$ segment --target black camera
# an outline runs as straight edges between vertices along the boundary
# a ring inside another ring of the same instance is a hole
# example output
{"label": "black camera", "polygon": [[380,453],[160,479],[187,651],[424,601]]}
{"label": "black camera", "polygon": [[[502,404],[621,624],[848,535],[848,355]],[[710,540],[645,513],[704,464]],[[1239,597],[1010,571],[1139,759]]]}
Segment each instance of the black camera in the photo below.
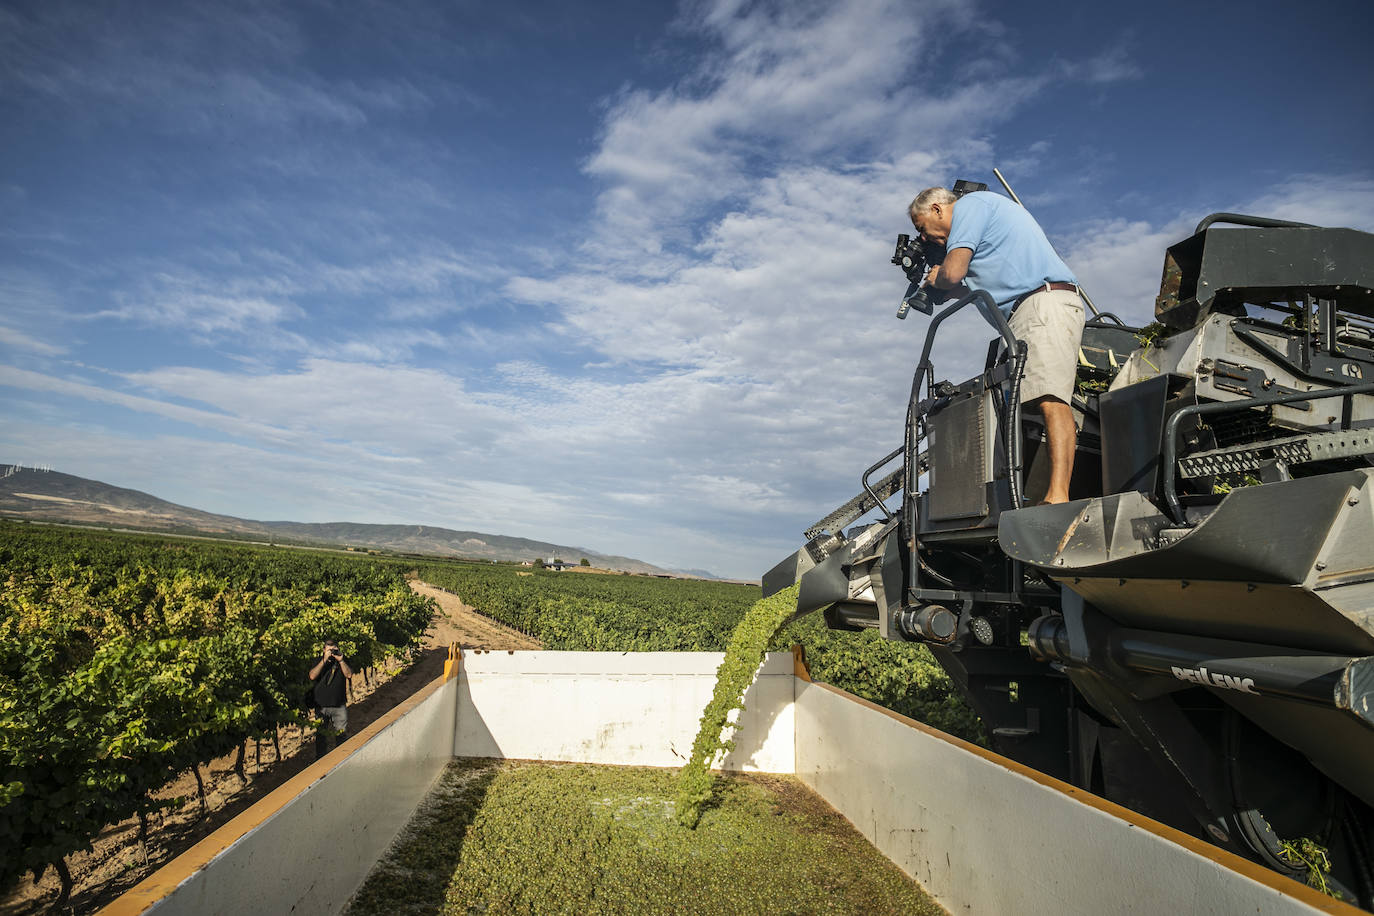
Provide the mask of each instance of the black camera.
{"label": "black camera", "polygon": [[942,291],[931,289],[922,285],[931,265],[942,263],[945,252],[945,248],[937,243],[927,243],[906,234],[899,234],[891,262],[903,270],[910,284],[897,311],[897,318],[904,319],[912,306],[925,315],[933,314],[934,304],[944,299]]}
{"label": "black camera", "polygon": [[[898,308],[897,318],[904,320],[912,306],[925,315],[933,314],[934,305],[942,303],[947,297],[948,292],[923,286],[925,277],[931,266],[942,264],[946,251],[943,244],[932,242],[924,242],[905,234],[898,234],[895,252],[890,262],[902,268],[909,282],[909,286]],[[988,190],[987,184],[960,179],[953,184],[952,192],[957,199],[968,193]]]}

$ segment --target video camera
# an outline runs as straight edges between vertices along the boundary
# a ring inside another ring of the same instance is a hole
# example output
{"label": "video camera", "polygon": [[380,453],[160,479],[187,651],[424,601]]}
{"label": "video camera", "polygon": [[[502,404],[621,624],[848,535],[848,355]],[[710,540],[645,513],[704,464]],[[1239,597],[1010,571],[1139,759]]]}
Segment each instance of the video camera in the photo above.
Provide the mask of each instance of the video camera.
{"label": "video camera", "polygon": [[[930,267],[942,263],[945,255],[945,249],[942,244],[922,241],[905,234],[899,234],[891,263],[902,268],[909,282],[909,286],[898,308],[896,318],[904,320],[912,306],[925,315],[933,315],[934,305],[943,302],[946,297],[945,291],[934,289],[923,284]],[[974,191],[987,191],[988,184],[973,182],[961,179],[955,182],[952,191],[957,198]]]}
{"label": "video camera", "polygon": [[934,303],[931,297],[931,291],[939,297],[942,292],[922,285],[931,265],[943,262],[944,247],[935,243],[923,243],[919,237],[913,240],[908,234],[898,234],[895,252],[890,262],[902,268],[909,282],[909,286],[898,308],[897,318],[904,320],[912,306],[925,315],[933,314]]}

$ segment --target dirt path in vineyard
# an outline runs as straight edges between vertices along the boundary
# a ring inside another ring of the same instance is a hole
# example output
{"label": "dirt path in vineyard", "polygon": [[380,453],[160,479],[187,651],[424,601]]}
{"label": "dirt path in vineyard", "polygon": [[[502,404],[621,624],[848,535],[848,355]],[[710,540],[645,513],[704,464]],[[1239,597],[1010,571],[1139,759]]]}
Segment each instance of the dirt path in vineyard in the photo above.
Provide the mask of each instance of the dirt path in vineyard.
{"label": "dirt path in vineyard", "polygon": [[[208,812],[202,814],[195,778],[187,772],[154,794],[159,799],[186,798],[182,808],[151,816],[147,848],[140,842],[135,818],[106,828],[94,842],[92,853],[77,853],[67,860],[75,884],[65,915],[93,913],[279,786],[314,761],[313,732],[288,725],[280,731],[282,759],[278,762],[270,740],[257,749],[250,743],[245,760],[246,783],[234,772],[234,753],[215,760],[203,768]],[[410,585],[417,593],[434,598],[440,609],[414,662],[404,670],[376,668],[368,684],[360,672],[353,680],[349,708],[349,732],[355,734],[442,674],[450,643],[456,642],[465,648],[502,649],[540,649],[535,639],[480,615],[454,595],[414,579]],[[28,876],[0,898],[0,915],[31,916],[49,913],[60,886],[51,868],[36,886]]]}

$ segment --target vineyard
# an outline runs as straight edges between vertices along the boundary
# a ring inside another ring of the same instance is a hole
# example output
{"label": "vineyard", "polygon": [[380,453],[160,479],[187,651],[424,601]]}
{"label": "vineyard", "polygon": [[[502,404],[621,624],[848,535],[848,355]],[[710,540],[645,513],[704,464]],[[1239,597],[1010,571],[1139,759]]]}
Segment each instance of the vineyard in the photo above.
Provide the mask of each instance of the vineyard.
{"label": "vineyard", "polygon": [[304,674],[318,656],[320,639],[331,634],[360,669],[415,647],[433,615],[432,603],[408,590],[400,567],[341,556],[0,523],[0,782],[0,886],[54,866],[70,888],[64,857],[86,848],[104,826],[137,815],[143,824],[158,804],[150,794],[173,777],[232,751],[250,739],[275,737],[278,726],[306,721]]}
{"label": "vineyard", "polygon": [[[610,651],[724,651],[733,629],[760,594],[757,587],[720,582],[546,572],[521,575],[503,566],[448,563],[422,565],[418,572],[423,580],[457,594],[481,612],[538,638],[547,649]],[[804,649],[813,677],[964,739],[983,743],[982,725],[925,647],[880,639],[875,630],[853,633],[828,630],[817,613],[785,625],[770,641],[769,650],[785,650],[799,643]]]}
{"label": "vineyard", "polygon": [[[612,651],[722,651],[747,608],[759,597],[757,587],[720,582],[520,570],[510,565],[372,557],[0,522],[0,841],[0,886],[56,868],[66,894],[71,885],[65,858],[85,849],[107,825],[137,817],[146,838],[148,815],[170,803],[156,791],[181,773],[196,775],[211,760],[244,748],[245,740],[274,740],[281,725],[306,723],[304,672],[317,660],[321,638],[332,635],[359,670],[408,653],[419,643],[435,609],[406,586],[408,573],[459,596],[483,614],[537,638],[546,649]],[[979,740],[980,725],[926,650],[877,639],[875,633],[835,633],[815,615],[784,626],[769,643],[774,650],[802,644],[815,677],[962,737]]]}

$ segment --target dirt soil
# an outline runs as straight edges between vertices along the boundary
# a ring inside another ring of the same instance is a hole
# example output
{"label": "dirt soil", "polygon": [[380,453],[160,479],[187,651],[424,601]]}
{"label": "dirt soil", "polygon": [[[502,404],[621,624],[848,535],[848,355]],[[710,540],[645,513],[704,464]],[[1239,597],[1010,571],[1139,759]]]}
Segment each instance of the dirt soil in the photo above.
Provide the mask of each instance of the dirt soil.
{"label": "dirt soil", "polygon": [[[109,826],[94,840],[92,853],[76,853],[66,860],[74,883],[70,901],[60,909],[54,908],[61,884],[51,868],[36,885],[28,876],[0,896],[0,914],[19,916],[56,913],[77,916],[97,911],[315,761],[312,729],[286,725],[279,731],[280,761],[270,738],[259,745],[249,741],[244,762],[245,781],[234,771],[235,753],[223,756],[200,768],[205,787],[204,806],[199,799],[195,776],[188,771],[153,794],[158,799],[184,799],[181,805],[150,816],[147,844],[140,841],[138,821],[134,818]],[[499,649],[539,649],[538,640],[479,614],[457,596],[414,579],[410,585],[417,593],[434,598],[440,610],[412,662],[403,668],[400,662],[356,674],[350,685],[349,734],[358,732],[442,674],[450,643],[466,648]]]}

